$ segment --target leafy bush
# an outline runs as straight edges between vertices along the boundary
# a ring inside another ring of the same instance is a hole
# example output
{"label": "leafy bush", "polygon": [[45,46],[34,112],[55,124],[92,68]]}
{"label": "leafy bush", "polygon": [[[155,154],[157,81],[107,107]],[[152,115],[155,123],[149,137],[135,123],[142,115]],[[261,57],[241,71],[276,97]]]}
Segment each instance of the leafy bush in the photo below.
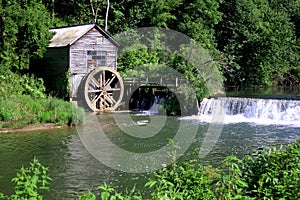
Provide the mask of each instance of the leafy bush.
{"label": "leafy bush", "polygon": [[155,175],[155,179],[148,181],[145,186],[154,189],[151,195],[153,199],[203,199],[212,200],[217,198],[211,189],[211,185],[216,175],[216,170],[210,167],[204,167],[200,165],[194,164],[192,160],[191,162],[186,162],[179,166],[174,166],[174,165],[170,168],[164,168],[159,172]]}
{"label": "leafy bush", "polygon": [[33,75],[29,75],[23,74],[25,75],[19,75],[18,73],[14,73],[10,71],[6,71],[8,72],[2,73],[0,75],[0,94],[2,94],[2,96],[9,95],[17,94],[22,95],[28,95],[34,98],[46,98],[45,92],[46,90],[44,86],[44,83],[42,79],[34,77]]}
{"label": "leafy bush", "polygon": [[47,174],[48,169],[39,162],[38,159],[34,158],[29,167],[22,167],[18,172],[16,177],[11,180],[15,183],[15,193],[8,197],[3,194],[0,193],[0,199],[17,200],[30,200],[28,199],[37,200],[42,200],[43,196],[39,194],[41,190],[49,190],[48,184],[51,179]]}
{"label": "leafy bush", "polygon": [[1,122],[0,127],[9,127],[14,128],[24,126],[28,124],[47,123],[54,123],[58,125],[69,124],[69,125],[82,123],[84,119],[84,111],[80,108],[75,107],[69,102],[50,97],[47,98],[45,94],[45,88],[43,84],[43,80],[35,78],[33,75],[19,75],[18,73],[14,73],[10,71],[0,72],[0,120]]}
{"label": "leafy bush", "polygon": [[249,156],[245,159],[245,163],[243,167],[243,176],[245,177],[245,181],[249,184],[247,189],[250,195],[258,199],[300,199],[300,139],[293,144],[284,148],[282,147],[278,149],[274,148],[265,148],[260,151],[256,151],[253,155]]}
{"label": "leafy bush", "polygon": [[28,118],[32,117],[39,111],[43,109],[42,102],[45,100],[36,100],[31,97],[27,95],[16,95],[12,94],[14,95],[8,95],[0,97],[0,120],[2,121],[6,121],[15,120],[13,121],[19,120],[23,118]]}
{"label": "leafy bush", "polygon": [[219,172],[218,177],[212,185],[213,190],[218,198],[220,200],[228,200],[235,199],[242,200],[240,199],[246,200],[248,200],[253,199],[246,194],[245,193],[247,186],[248,188],[248,183],[244,180],[243,176],[243,172],[240,166],[243,166],[243,161],[239,159],[234,156],[228,156],[222,163],[219,169]]}
{"label": "leafy bush", "polygon": [[[178,166],[175,161],[171,166],[165,167],[154,175],[154,179],[149,180],[144,186],[152,189],[151,199],[181,199],[230,200],[234,199],[243,200],[278,199],[293,200],[300,199],[300,139],[293,144],[289,145],[285,148],[276,149],[275,147],[266,148],[261,151],[257,151],[241,160],[233,156],[228,156],[218,168],[213,168],[209,166],[205,167],[194,161],[185,162]],[[143,199],[142,195],[137,195],[133,189],[133,193],[122,195],[118,193],[112,188],[103,185],[99,187],[103,192],[101,193],[108,199]]]}
{"label": "leafy bush", "polygon": [[45,99],[35,99],[28,95],[12,95],[8,96],[4,96],[0,97],[0,121],[7,122],[1,125],[4,127],[10,127],[14,128],[27,125],[27,124],[50,123],[54,123],[58,125],[69,124],[67,125],[81,124],[84,120],[84,110],[80,108],[76,107],[69,102],[62,100],[50,97]]}
{"label": "leafy bush", "polygon": [[[45,102],[44,104],[45,108],[44,107],[44,112],[40,113],[38,116],[41,122],[44,123],[46,122],[53,123],[60,125],[67,124],[71,125],[73,124],[80,123],[80,121],[77,117],[81,114],[81,117],[83,117],[83,110],[79,108],[75,108],[70,102],[68,102],[54,98],[48,98]],[[76,113],[75,110],[79,110]]]}

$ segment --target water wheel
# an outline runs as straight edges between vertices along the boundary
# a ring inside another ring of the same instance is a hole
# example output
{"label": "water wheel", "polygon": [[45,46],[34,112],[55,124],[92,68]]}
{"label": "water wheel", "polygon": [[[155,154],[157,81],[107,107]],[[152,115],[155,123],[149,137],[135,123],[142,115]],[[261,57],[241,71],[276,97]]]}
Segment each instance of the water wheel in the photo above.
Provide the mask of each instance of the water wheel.
{"label": "water wheel", "polygon": [[93,111],[112,111],[116,109],[120,104],[123,96],[124,90],[124,86],[123,81],[119,74],[116,71],[109,67],[98,67],[89,73],[84,80],[84,96],[87,106]]}

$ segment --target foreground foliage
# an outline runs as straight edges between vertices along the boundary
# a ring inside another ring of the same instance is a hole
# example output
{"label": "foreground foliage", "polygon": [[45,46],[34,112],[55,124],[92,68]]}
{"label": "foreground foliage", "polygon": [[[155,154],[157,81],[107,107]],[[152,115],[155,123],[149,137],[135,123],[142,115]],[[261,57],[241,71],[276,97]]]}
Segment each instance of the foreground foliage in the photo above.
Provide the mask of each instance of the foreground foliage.
{"label": "foreground foliage", "polygon": [[51,179],[47,174],[48,169],[41,164],[38,160],[39,159],[34,158],[29,167],[22,167],[18,172],[16,177],[12,179],[12,182],[15,183],[15,193],[10,196],[7,196],[1,193],[0,194],[0,199],[17,200],[42,200],[43,196],[39,192],[43,190],[49,191],[49,181],[51,181]]}
{"label": "foreground foliage", "polygon": [[[174,164],[163,169],[156,173],[154,179],[149,180],[145,185],[146,188],[152,188],[151,199],[184,199],[225,200],[239,199],[250,200],[268,199],[273,200],[278,199],[295,200],[300,198],[300,139],[294,143],[278,149],[273,147],[264,149],[257,151],[241,160],[234,156],[230,156],[225,159],[219,168],[215,168],[208,166],[203,166],[193,161],[189,161],[180,165]],[[108,200],[119,199],[143,199],[146,198],[133,190],[129,194],[123,195],[117,192],[113,188],[103,185],[99,187],[102,191],[102,199]],[[79,200],[86,199],[96,199],[96,196],[90,192],[86,194],[79,196]]]}
{"label": "foreground foliage", "polygon": [[248,184],[247,191],[249,191],[251,196],[253,196],[259,199],[300,199],[300,139],[293,145],[291,145],[286,148],[282,147],[278,149],[274,148],[266,148],[261,151],[256,151],[253,156],[249,156],[245,159],[243,169],[242,167],[243,175],[245,180]]}
{"label": "foreground foliage", "polygon": [[[189,161],[179,165],[175,162],[171,165],[162,169],[155,174],[153,179],[149,180],[144,186],[152,191],[149,198],[144,196],[134,188],[123,194],[104,184],[98,187],[101,191],[100,197],[91,191],[76,196],[78,200],[94,200],[98,199],[107,200],[137,200],[150,198],[151,199],[189,199],[220,200],[242,199],[246,200],[275,199],[295,200],[300,198],[300,139],[294,143],[278,149],[273,147],[267,148],[257,151],[241,160],[233,156],[227,157],[220,166],[216,168],[209,166],[202,166],[194,160]],[[37,193],[39,190],[48,189],[47,185],[50,178],[46,175],[47,170],[35,158],[30,168],[22,168],[13,180],[16,185],[15,187],[16,193],[9,197],[0,193],[0,199],[42,199],[43,197]]]}

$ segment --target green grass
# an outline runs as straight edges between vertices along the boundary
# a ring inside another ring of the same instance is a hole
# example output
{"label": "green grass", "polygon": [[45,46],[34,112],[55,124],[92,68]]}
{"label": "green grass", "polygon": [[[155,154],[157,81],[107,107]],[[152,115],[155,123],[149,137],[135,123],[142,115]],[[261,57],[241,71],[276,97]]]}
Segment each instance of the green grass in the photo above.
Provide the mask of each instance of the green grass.
{"label": "green grass", "polygon": [[46,98],[34,98],[28,95],[20,95],[14,94],[0,97],[0,122],[1,120],[0,128],[16,128],[28,125],[29,124],[52,123],[58,125],[62,125],[66,124],[70,125],[79,124],[84,121],[84,113],[83,109],[76,107],[69,102],[59,99],[50,97]]}
{"label": "green grass", "polygon": [[15,73],[11,71],[0,72],[0,128],[19,128],[31,124],[52,123],[59,125],[69,124],[67,125],[79,124],[84,121],[84,113],[83,109],[76,107],[69,102],[57,98],[49,97],[45,94],[46,88],[44,87],[43,80],[35,77],[32,75]]}

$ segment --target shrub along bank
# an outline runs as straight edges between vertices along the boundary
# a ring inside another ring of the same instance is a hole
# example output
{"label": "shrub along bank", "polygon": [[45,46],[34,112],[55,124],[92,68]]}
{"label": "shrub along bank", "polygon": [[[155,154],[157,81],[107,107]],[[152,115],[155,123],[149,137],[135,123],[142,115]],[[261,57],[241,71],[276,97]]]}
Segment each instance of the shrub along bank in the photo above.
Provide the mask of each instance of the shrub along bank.
{"label": "shrub along bank", "polygon": [[[194,161],[189,161],[179,165],[175,162],[168,167],[164,168],[155,174],[154,178],[145,183],[145,187],[152,190],[150,199],[189,199],[193,200],[197,199],[210,200],[230,200],[234,199],[243,200],[254,200],[267,199],[273,200],[277,199],[296,200],[300,198],[300,139],[293,144],[277,149],[272,147],[257,151],[241,160],[233,156],[229,156],[224,160],[222,165],[217,168],[209,166],[203,166]],[[48,190],[48,183],[51,179],[47,176],[47,169],[39,163],[35,158],[28,168],[22,167],[15,178],[12,181],[16,184],[15,189],[15,194],[8,196],[0,193],[0,199],[43,199],[43,196],[39,194],[41,190]],[[101,191],[101,195],[98,196],[90,191],[77,196],[77,200],[93,200],[97,199],[108,200],[135,200],[146,199],[139,192],[134,189],[130,190],[125,194],[121,194],[114,189],[104,184],[98,187]]]}
{"label": "shrub along bank", "polygon": [[29,124],[52,123],[59,125],[69,124],[69,125],[82,123],[84,119],[84,111],[81,109],[74,106],[69,102],[59,99],[45,96],[45,89],[42,79],[37,79],[33,76],[27,75],[20,75],[9,71],[4,73],[0,74],[0,128],[15,128],[22,127]]}
{"label": "shrub along bank", "polygon": [[71,125],[78,124],[82,123],[84,114],[83,110],[74,106],[69,102],[54,98],[50,97],[43,99],[35,99],[28,95],[12,95],[10,96],[6,96],[0,97],[0,128],[17,128],[25,126],[30,124],[53,123],[57,125]]}

